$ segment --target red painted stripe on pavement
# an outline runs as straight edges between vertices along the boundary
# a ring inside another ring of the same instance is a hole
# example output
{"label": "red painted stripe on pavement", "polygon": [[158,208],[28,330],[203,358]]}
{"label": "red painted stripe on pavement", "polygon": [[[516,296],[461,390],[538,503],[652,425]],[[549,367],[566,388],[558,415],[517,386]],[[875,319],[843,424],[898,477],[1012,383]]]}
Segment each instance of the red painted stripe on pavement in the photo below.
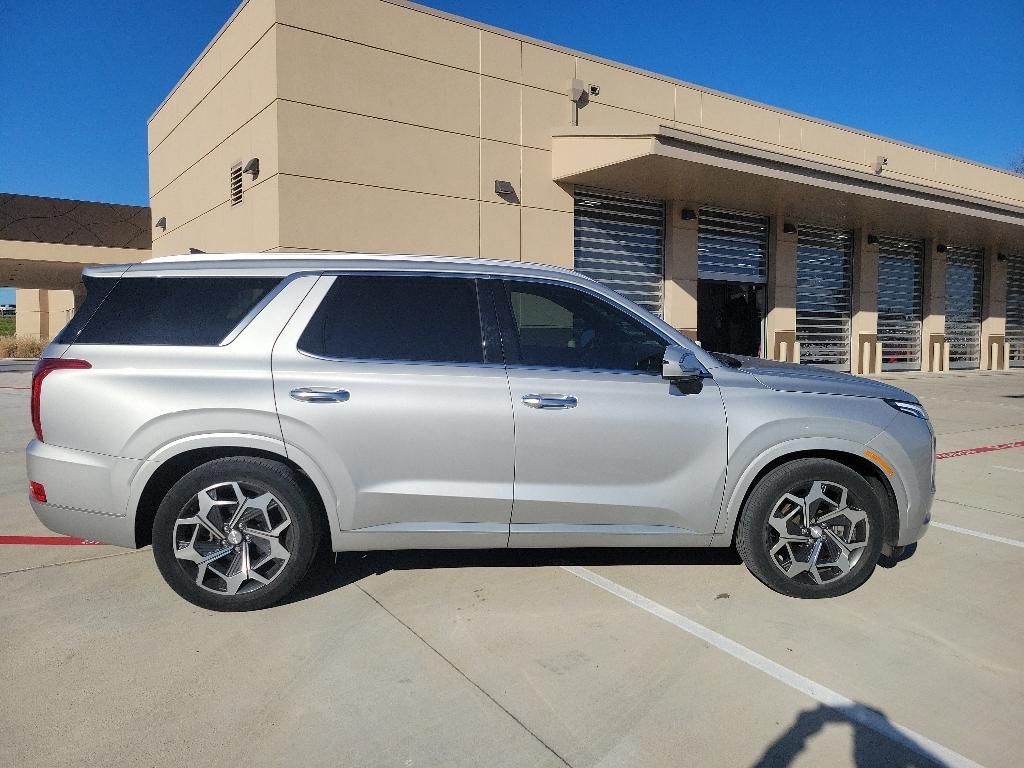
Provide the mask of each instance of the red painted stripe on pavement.
{"label": "red painted stripe on pavement", "polygon": [[101,545],[102,542],[87,540],[75,537],[57,536],[0,536],[0,545]]}
{"label": "red painted stripe on pavement", "polygon": [[1024,448],[1024,440],[1019,440],[1013,442],[996,445],[992,445],[966,449],[944,452],[936,454],[936,459],[942,459],[958,457],[1003,450],[1017,448]]}

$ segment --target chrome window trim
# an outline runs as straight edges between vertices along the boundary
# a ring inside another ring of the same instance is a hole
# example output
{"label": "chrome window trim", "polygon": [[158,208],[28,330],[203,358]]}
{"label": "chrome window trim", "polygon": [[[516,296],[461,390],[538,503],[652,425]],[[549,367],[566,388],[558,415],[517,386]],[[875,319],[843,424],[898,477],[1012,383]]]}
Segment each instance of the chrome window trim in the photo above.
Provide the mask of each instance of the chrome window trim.
{"label": "chrome window trim", "polygon": [[426,366],[441,367],[480,368],[490,369],[505,369],[506,367],[503,363],[438,361],[434,360],[417,360],[373,358],[339,357],[326,356],[314,354],[296,347],[296,352],[305,357],[326,362],[331,362],[366,365],[378,364],[385,365]]}

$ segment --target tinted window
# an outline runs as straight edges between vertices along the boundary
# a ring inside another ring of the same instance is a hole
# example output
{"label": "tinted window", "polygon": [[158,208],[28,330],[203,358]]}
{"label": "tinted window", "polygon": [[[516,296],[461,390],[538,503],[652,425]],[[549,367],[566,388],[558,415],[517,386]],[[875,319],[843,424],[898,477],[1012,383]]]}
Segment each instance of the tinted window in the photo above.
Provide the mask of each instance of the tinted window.
{"label": "tinted window", "polygon": [[335,358],[475,363],[483,362],[481,331],[475,280],[458,278],[383,276],[338,277],[299,340],[299,348],[308,353]]}
{"label": "tinted window", "polygon": [[100,278],[83,276],[82,282],[86,292],[85,299],[70,321],[54,340],[58,343],[72,343],[81,330],[103,302],[118,281],[119,277],[110,277]]}
{"label": "tinted window", "polygon": [[[60,336],[62,343],[137,345],[209,346],[221,343],[255,305],[269,293],[280,280],[276,278],[201,277],[197,278],[124,278],[117,281],[77,330],[74,320]],[[79,314],[84,315],[89,297]]]}
{"label": "tinted window", "polygon": [[660,371],[666,341],[637,320],[606,301],[579,290],[550,284],[509,281],[505,285],[511,312],[511,341],[510,362],[547,367],[589,368],[622,371]]}

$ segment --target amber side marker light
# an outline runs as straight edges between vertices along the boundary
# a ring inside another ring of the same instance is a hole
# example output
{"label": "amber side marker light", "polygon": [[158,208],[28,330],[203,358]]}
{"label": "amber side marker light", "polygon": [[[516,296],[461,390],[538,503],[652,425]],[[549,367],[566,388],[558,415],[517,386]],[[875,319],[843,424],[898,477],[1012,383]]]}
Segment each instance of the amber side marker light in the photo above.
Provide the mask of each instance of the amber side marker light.
{"label": "amber side marker light", "polygon": [[45,489],[41,483],[30,481],[30,493],[33,500],[46,503],[47,499]]}
{"label": "amber side marker light", "polygon": [[887,475],[894,476],[894,471],[890,464],[877,454],[866,449],[863,454],[870,459],[883,469]]}
{"label": "amber side marker light", "polygon": [[91,364],[85,360],[77,359],[41,358],[37,363],[33,371],[31,387],[31,419],[37,440],[43,443],[43,436],[41,422],[40,404],[43,380],[52,372],[60,370],[76,370],[91,369]]}

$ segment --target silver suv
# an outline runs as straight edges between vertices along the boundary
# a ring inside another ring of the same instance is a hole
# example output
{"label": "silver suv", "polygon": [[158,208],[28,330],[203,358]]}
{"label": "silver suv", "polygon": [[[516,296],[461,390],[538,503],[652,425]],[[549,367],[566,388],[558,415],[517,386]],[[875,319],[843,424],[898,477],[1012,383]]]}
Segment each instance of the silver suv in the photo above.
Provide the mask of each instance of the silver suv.
{"label": "silver suv", "polygon": [[592,280],[555,267],[467,259],[315,255],[285,257],[260,255],[183,256],[85,270],[86,302],[41,358],[31,382],[35,438],[27,447],[31,505],[44,524],[56,531],[128,547],[152,544],[157,565],[170,587],[190,602],[216,610],[253,610],[279,601],[303,579],[322,541],[335,551],[420,548],[735,546],[752,573],[771,588],[794,597],[828,597],[848,592],[866,581],[882,554],[919,540],[927,528],[933,495],[934,440],[926,414],[916,398],[893,386],[820,369],[704,351],[666,323]]}

